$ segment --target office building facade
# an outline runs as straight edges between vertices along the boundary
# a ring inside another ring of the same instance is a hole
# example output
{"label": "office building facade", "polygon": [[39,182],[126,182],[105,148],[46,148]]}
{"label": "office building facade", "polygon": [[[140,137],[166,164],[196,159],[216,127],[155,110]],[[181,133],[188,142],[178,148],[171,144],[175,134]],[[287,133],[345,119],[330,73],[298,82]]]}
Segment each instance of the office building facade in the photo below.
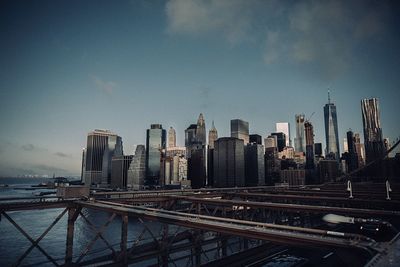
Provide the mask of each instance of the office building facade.
{"label": "office building facade", "polygon": [[305,120],[305,115],[303,114],[299,114],[295,115],[296,132],[295,143],[295,148],[296,152],[305,152],[306,150],[305,145],[306,147],[305,134],[305,130],[304,126]]}
{"label": "office building facade", "polygon": [[119,156],[114,156],[112,159],[111,169],[112,169],[111,175],[111,179],[110,184],[112,188],[127,188],[128,180],[128,171],[133,158],[133,155],[123,155]]}
{"label": "office building facade", "polygon": [[214,187],[234,187],[236,186],[241,187],[245,185],[245,174],[244,151],[244,140],[232,137],[223,137],[225,138],[220,138],[215,141],[214,156]]}
{"label": "office building facade", "polygon": [[256,134],[253,134],[249,135],[249,143],[252,143],[262,145],[262,137],[260,135]]}
{"label": "office building facade", "polygon": [[370,99],[365,99],[361,101],[361,105],[363,122],[364,138],[364,142],[366,158],[366,163],[369,163],[373,161],[378,159],[384,155],[384,147],[382,135],[382,130],[381,126],[380,117],[379,103],[377,98]]}
{"label": "office building facade", "polygon": [[218,138],[218,132],[216,128],[215,129],[214,120],[212,123],[212,126],[210,130],[209,129],[208,142],[209,149],[213,149],[214,147],[214,143]]}
{"label": "office building facade", "polygon": [[[103,172],[103,168],[104,156],[106,148],[109,149],[107,156],[109,155],[110,148],[119,154],[114,155],[122,155],[122,141],[119,143],[121,146],[120,148],[116,146],[117,135],[107,130],[99,130],[97,129],[87,134],[87,145],[85,151],[85,164],[84,177],[83,181],[86,185],[95,184],[99,184],[102,182]],[[108,168],[112,166],[107,165],[107,175],[108,173]],[[110,164],[107,159],[107,164]]]}
{"label": "office building facade", "polygon": [[176,147],[176,132],[174,128],[172,127],[170,127],[168,131],[168,148],[172,147]]}
{"label": "office building facade", "polygon": [[272,136],[276,136],[277,143],[277,147],[279,152],[282,152],[284,148],[286,145],[286,137],[285,133],[281,132],[276,132],[278,133],[271,133]]}
{"label": "office building facade", "polygon": [[150,186],[159,186],[162,184],[161,177],[161,160],[162,154],[166,147],[166,130],[162,128],[162,124],[152,124],[150,128],[151,129],[147,129],[146,142],[146,174],[145,185]]}
{"label": "office building facade", "polygon": [[129,168],[128,173],[128,177],[127,186],[128,188],[132,188],[134,190],[140,190],[144,189],[146,174],[146,150],[144,145],[138,145],[136,148],[135,153]]}
{"label": "office building facade", "polygon": [[244,145],[247,145],[249,142],[249,123],[246,121],[239,119],[235,119],[231,120],[231,137],[237,138],[242,140],[244,141]]}
{"label": "office building facade", "polygon": [[260,186],[265,185],[265,169],[264,150],[264,146],[260,144],[254,143],[250,143],[245,146],[245,186]]}

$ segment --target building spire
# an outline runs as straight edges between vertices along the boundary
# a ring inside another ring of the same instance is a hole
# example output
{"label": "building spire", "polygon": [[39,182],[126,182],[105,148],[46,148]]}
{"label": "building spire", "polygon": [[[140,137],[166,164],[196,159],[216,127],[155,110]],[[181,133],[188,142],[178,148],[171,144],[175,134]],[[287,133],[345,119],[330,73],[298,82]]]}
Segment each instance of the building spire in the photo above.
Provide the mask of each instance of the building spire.
{"label": "building spire", "polygon": [[331,102],[330,97],[330,91],[328,88],[328,104],[332,103]]}

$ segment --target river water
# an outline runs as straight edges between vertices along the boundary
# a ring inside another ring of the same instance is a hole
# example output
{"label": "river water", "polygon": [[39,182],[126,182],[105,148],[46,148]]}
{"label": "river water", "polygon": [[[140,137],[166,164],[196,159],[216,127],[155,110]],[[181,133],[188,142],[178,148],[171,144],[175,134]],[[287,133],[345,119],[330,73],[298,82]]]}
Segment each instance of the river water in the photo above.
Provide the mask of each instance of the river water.
{"label": "river water", "polygon": [[[0,266],[10,266],[30,247],[31,242],[24,236],[3,216],[1,216],[0,227]],[[19,211],[6,213],[23,229],[35,240],[37,239],[64,209],[45,209],[46,210]],[[59,263],[63,262],[65,253],[66,239],[67,213],[61,219],[39,243],[44,250]],[[0,187],[0,198],[17,197],[27,197],[32,196],[41,192],[52,191],[47,189],[27,190],[33,185],[49,181],[48,179],[25,178],[0,178],[0,185],[8,184],[8,187]],[[95,235],[92,229],[80,215],[75,224],[74,247],[74,261],[80,256],[81,252]],[[105,239],[117,250],[119,249],[119,244],[121,233],[121,220],[118,215],[107,228],[104,234]],[[22,265],[37,266],[52,266],[48,259],[35,247],[28,256],[22,261]],[[91,222],[99,228],[104,224],[112,214],[84,209],[83,213]],[[98,239],[88,254],[82,261],[101,255],[109,254],[111,251],[101,239]],[[132,237],[128,241],[132,243],[137,237],[143,229],[140,222],[133,218],[129,218],[128,237]],[[146,226],[157,235],[161,229],[161,224],[153,222],[146,222]],[[143,236],[143,242],[147,240],[153,240],[148,232]],[[151,264],[156,264],[156,261],[148,261],[141,264],[144,266]]]}

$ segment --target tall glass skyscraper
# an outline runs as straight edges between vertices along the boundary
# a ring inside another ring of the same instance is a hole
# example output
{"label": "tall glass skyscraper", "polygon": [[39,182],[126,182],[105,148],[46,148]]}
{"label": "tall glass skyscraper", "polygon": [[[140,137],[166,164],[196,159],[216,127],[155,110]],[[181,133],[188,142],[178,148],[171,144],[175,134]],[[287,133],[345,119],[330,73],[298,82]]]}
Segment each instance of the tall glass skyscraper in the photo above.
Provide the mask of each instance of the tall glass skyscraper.
{"label": "tall glass skyscraper", "polygon": [[296,151],[299,152],[304,152],[306,151],[305,146],[306,145],[305,138],[305,128],[304,130],[305,115],[303,114],[297,114],[296,116],[295,114],[296,129],[295,148]]}
{"label": "tall glass skyscraper", "polygon": [[366,162],[368,163],[373,161],[381,157],[384,153],[384,149],[380,119],[379,107],[378,98],[373,98],[371,99],[365,99],[361,101],[361,105],[363,121],[364,137],[364,141],[366,156]]}
{"label": "tall glass skyscraper", "polygon": [[338,134],[338,127],[337,118],[336,107],[330,100],[330,95],[328,91],[328,102],[324,107],[324,120],[325,124],[326,146],[326,157],[335,157],[336,161],[340,159],[339,141]]}
{"label": "tall glass skyscraper", "polygon": [[162,124],[152,124],[150,128],[151,129],[147,129],[146,142],[146,175],[145,184],[149,186],[156,186],[160,185],[160,181],[161,161],[162,150],[166,148],[166,130],[162,128]]}
{"label": "tall glass skyscraper", "polygon": [[246,121],[239,119],[233,119],[235,120],[231,120],[231,137],[234,137],[240,139],[244,141],[244,145],[247,145],[249,142],[249,123]]}
{"label": "tall glass skyscraper", "polygon": [[111,135],[108,137],[108,141],[103,155],[102,174],[102,179],[101,183],[104,184],[110,184],[111,182],[112,166],[112,158],[115,156],[122,156],[123,154],[123,149],[122,138],[119,136],[115,135]]}
{"label": "tall glass skyscraper", "polygon": [[[99,184],[102,182],[103,170],[108,176],[109,170],[109,166],[111,170],[111,163],[108,159],[109,153],[115,153],[122,156],[122,139],[114,133],[110,131],[106,130],[99,130],[97,129],[92,132],[88,133],[87,140],[87,145],[85,153],[85,159],[84,182],[86,185],[95,184]],[[104,162],[108,165],[103,167]],[[106,154],[107,160],[104,159]]]}

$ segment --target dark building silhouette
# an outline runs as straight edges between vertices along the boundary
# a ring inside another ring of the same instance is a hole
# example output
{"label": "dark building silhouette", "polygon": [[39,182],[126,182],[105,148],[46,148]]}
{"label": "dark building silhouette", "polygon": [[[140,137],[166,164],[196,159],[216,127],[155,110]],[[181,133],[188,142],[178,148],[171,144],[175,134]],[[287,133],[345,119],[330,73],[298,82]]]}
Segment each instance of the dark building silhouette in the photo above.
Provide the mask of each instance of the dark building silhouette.
{"label": "dark building silhouette", "polygon": [[305,127],[306,147],[306,169],[314,169],[315,166],[314,161],[314,136],[313,125],[308,121],[306,121],[304,125]]}
{"label": "dark building silhouette", "polygon": [[346,160],[347,171],[350,172],[351,172],[357,169],[358,167],[358,157],[356,148],[355,139],[353,132],[351,130],[346,133],[348,146],[348,154]]}
{"label": "dark building silhouette", "polygon": [[320,143],[315,143],[314,146],[315,152],[315,156],[318,157],[322,157],[322,144]]}
{"label": "dark building silhouette", "polygon": [[249,137],[249,143],[253,143],[257,144],[262,145],[262,137],[259,135],[255,134],[251,134]]}
{"label": "dark building silhouette", "polygon": [[187,173],[188,178],[191,182],[191,187],[194,188],[201,188],[205,186],[206,184],[206,170],[205,166],[206,160],[206,150],[204,145],[198,144],[197,146],[192,144],[191,149],[191,154],[189,158],[188,159],[188,175]]}
{"label": "dark building silhouette", "polygon": [[286,137],[284,133],[280,132],[278,133],[271,133],[272,136],[276,136],[277,138],[277,143],[278,151],[280,152],[284,151],[283,150],[286,145]]}
{"label": "dark building silhouette", "polygon": [[111,187],[114,188],[127,188],[128,172],[131,163],[133,158],[133,155],[126,155],[122,156],[114,156],[112,159],[112,164],[111,183]]}
{"label": "dark building silhouette", "polygon": [[334,182],[338,176],[339,174],[338,164],[337,160],[333,160],[325,159],[319,161],[319,183]]}
{"label": "dark building silhouette", "polygon": [[207,186],[214,186],[214,148],[209,148],[207,154]]}
{"label": "dark building silhouette", "polygon": [[146,174],[145,185],[150,187],[162,185],[162,181],[160,181],[161,173],[161,162],[162,152],[166,147],[166,130],[162,128],[162,124],[152,124],[150,128],[151,129],[147,129],[146,143],[147,150],[146,148]]}
{"label": "dark building silhouette", "polygon": [[207,185],[209,186],[213,186],[214,182],[214,161],[214,144],[215,142],[218,138],[218,133],[213,120],[211,129],[209,131],[209,138],[208,142],[209,142],[207,154]]}
{"label": "dark building silhouette", "polygon": [[330,98],[329,91],[328,94],[328,102],[324,107],[324,119],[325,125],[326,147],[326,155],[332,155],[331,157],[339,161],[340,157],[339,145],[338,130],[337,116],[336,107],[332,102],[331,104]]}
{"label": "dark building silhouette", "polygon": [[244,151],[244,141],[241,139],[230,137],[224,137],[216,140],[214,144],[214,187],[241,187],[245,185],[245,174]]}
{"label": "dark building silhouette", "polygon": [[260,144],[250,142],[250,143],[245,146],[245,186],[258,186],[265,185],[265,173],[264,150],[264,146]]}
{"label": "dark building silhouette", "polygon": [[191,182],[192,188],[200,188],[206,186],[207,174],[206,164],[207,162],[207,156],[206,133],[206,127],[204,118],[202,113],[200,113],[197,124],[193,124],[188,127],[185,132],[185,144],[187,152],[187,177]]}

